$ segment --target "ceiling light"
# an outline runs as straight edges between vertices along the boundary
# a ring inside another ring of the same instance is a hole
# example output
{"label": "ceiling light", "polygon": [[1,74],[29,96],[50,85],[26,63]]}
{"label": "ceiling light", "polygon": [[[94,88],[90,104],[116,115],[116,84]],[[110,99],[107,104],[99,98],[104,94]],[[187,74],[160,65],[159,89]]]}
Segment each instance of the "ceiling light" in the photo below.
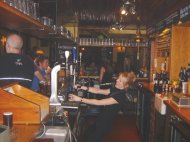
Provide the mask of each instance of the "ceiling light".
{"label": "ceiling light", "polygon": [[125,9],[124,11],[123,9],[121,12],[122,15],[125,15],[126,13]]}
{"label": "ceiling light", "polygon": [[124,27],[126,27],[119,22],[117,22],[110,27],[112,30],[117,30],[115,29],[119,30],[123,30]]}
{"label": "ceiling light", "polygon": [[128,1],[125,2],[126,5],[130,5],[132,3]]}
{"label": "ceiling light", "polygon": [[121,8],[120,7],[120,11],[121,15],[125,15],[125,16],[129,14],[129,13],[133,15],[136,14],[136,10],[135,6],[136,2],[135,0],[131,1],[133,0],[128,1],[130,0],[125,1],[125,0],[124,1],[124,2]]}
{"label": "ceiling light", "polygon": [[126,13],[126,9],[125,5],[123,5],[120,10],[120,13],[123,15],[127,14]]}

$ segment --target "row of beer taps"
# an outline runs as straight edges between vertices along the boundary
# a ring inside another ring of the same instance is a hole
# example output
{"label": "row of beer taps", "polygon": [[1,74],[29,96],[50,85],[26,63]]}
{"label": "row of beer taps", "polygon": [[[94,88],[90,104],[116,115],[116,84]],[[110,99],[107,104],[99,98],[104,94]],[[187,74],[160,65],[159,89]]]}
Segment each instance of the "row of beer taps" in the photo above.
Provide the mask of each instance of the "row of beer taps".
{"label": "row of beer taps", "polygon": [[65,51],[65,63],[61,63],[54,66],[51,72],[51,95],[49,100],[50,104],[51,105],[56,106],[60,106],[61,104],[61,102],[58,97],[58,81],[57,83],[58,76],[58,72],[61,70],[65,70],[65,76],[67,77],[72,76],[73,78],[73,85],[72,83],[73,87],[76,83],[77,71],[77,67],[78,61],[79,63],[79,68],[81,65],[82,53],[79,53],[79,61],[77,59],[77,51],[76,47],[73,47],[72,50],[72,60],[73,58],[72,65],[71,63],[69,67],[69,61],[70,51]]}

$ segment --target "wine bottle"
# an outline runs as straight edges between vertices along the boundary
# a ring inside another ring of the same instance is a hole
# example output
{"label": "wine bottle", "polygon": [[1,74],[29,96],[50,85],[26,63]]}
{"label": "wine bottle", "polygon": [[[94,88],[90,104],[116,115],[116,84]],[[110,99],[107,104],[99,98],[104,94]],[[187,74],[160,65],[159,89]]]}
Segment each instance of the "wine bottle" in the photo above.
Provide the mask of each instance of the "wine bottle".
{"label": "wine bottle", "polygon": [[158,80],[158,73],[156,73],[156,77],[154,79],[154,93],[158,93],[158,89],[159,85]]}
{"label": "wine bottle", "polygon": [[187,94],[188,90],[188,82],[187,84],[188,80],[187,74],[186,70],[185,66],[183,70],[183,74],[182,87],[182,92],[183,94]]}
{"label": "wine bottle", "polygon": [[184,76],[183,78],[184,75],[183,72],[183,67],[181,67],[179,75],[179,87],[182,88],[182,84]]}
{"label": "wine bottle", "polygon": [[190,63],[188,63],[188,68],[186,72],[187,72],[187,75],[189,81],[190,79]]}
{"label": "wine bottle", "polygon": [[187,75],[188,79],[188,93],[190,93],[190,63],[188,63]]}

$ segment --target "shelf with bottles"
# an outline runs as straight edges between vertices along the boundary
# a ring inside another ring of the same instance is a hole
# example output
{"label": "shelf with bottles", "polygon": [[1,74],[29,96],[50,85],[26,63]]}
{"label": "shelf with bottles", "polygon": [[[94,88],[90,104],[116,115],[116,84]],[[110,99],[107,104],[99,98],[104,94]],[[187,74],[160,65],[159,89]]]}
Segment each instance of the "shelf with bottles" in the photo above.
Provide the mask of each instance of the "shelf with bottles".
{"label": "shelf with bottles", "polygon": [[169,53],[169,51],[166,47],[165,49],[157,49],[156,56],[158,57],[162,57],[167,58]]}
{"label": "shelf with bottles", "polygon": [[161,93],[166,91],[167,92],[172,91],[171,85],[169,85],[170,83],[169,76],[167,72],[165,71],[161,71],[163,72],[158,73],[160,72],[156,72],[154,75],[153,84],[154,82],[154,92],[157,93]]}
{"label": "shelf with bottles", "polygon": [[171,33],[170,32],[166,34],[163,34],[163,36],[158,36],[156,37],[157,41],[157,43],[170,42],[171,40]]}
{"label": "shelf with bottles", "polygon": [[[68,30],[66,34],[66,35],[60,32],[60,33],[55,30],[55,28],[50,26],[50,22],[48,25],[48,23],[44,24],[44,22],[39,19],[34,15],[27,12],[25,12],[12,5],[12,6],[5,2],[3,2],[4,0],[2,1],[0,1],[0,27],[3,28],[16,31],[21,32],[40,38],[56,38],[64,40],[71,42],[74,42],[71,37],[72,36],[68,35]],[[50,18],[49,21],[51,21]]]}
{"label": "shelf with bottles", "polygon": [[183,67],[180,68],[179,77],[179,85],[181,89],[181,92],[184,94],[190,93],[190,64],[189,62],[188,67],[189,68]]}
{"label": "shelf with bottles", "polygon": [[169,80],[169,77],[167,72],[156,73],[153,81],[154,83],[154,92],[157,93],[181,93],[186,94],[190,93],[190,64],[189,62],[187,70],[186,67],[181,67],[179,74],[179,79],[175,80]]}
{"label": "shelf with bottles", "polygon": [[163,30],[163,31],[157,34],[155,42],[156,44],[155,43],[155,47],[157,54],[158,55],[160,56],[158,57],[165,57],[165,52],[170,52],[171,42],[171,29],[168,28],[167,30]]}
{"label": "shelf with bottles", "polygon": [[162,49],[169,49],[171,45],[171,43],[166,43],[158,45],[157,46],[156,48],[157,50]]}

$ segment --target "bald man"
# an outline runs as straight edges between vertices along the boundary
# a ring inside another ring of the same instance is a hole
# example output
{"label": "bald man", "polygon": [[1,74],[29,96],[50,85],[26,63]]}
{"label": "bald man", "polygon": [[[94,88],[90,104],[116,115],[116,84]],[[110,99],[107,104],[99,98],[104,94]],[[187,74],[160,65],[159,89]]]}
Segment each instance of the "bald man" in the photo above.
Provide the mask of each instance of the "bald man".
{"label": "bald man", "polygon": [[28,57],[26,55],[22,55],[21,52],[23,44],[23,40],[22,39],[19,35],[15,34],[11,34],[7,37],[6,46],[6,52],[7,54],[0,55],[0,83],[1,85],[5,83],[17,82],[21,84],[23,86],[30,88],[32,83],[32,81],[34,74],[34,64],[32,60]]}

